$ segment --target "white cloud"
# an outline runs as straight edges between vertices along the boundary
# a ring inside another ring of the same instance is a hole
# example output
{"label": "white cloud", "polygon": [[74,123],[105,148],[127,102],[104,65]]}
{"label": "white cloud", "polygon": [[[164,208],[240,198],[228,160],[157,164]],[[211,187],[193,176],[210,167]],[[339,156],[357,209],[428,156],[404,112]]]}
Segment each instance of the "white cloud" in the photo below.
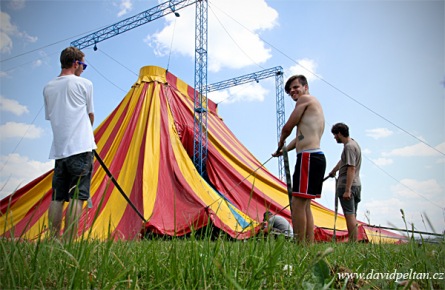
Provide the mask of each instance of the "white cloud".
{"label": "white cloud", "polygon": [[33,36],[28,35],[25,31],[21,31],[11,22],[11,18],[9,14],[0,11],[0,53],[10,53],[13,47],[13,41],[11,37],[17,37],[23,39],[27,42],[36,42],[38,38]]}
{"label": "white cloud", "polygon": [[42,135],[43,131],[43,129],[36,126],[32,124],[21,123],[11,122],[7,122],[7,123],[0,126],[0,136],[2,136],[2,139],[7,138],[16,138],[14,137],[23,138],[34,139],[38,138]]}
{"label": "white cloud", "polygon": [[132,0],[121,0],[120,3],[114,5],[119,7],[119,11],[117,15],[119,17],[120,17],[126,14],[131,11],[133,7]]}
{"label": "white cloud", "polygon": [[292,75],[301,74],[305,76],[307,78],[308,82],[311,82],[320,78],[321,78],[321,75],[320,75],[316,72],[318,65],[315,60],[304,58],[305,59],[301,59],[297,60],[297,64],[291,67],[287,70],[287,74],[290,76]]}
{"label": "white cloud", "polygon": [[377,139],[383,138],[386,137],[390,136],[394,133],[392,131],[386,128],[377,128],[373,129],[370,129],[366,130],[366,135],[372,138]]}
{"label": "white cloud", "polygon": [[28,108],[26,106],[22,105],[16,100],[6,98],[2,96],[0,96],[0,111],[3,111],[10,112],[18,116],[29,112]]}
{"label": "white cloud", "polygon": [[394,161],[392,159],[386,158],[378,158],[376,159],[372,159],[373,162],[378,166],[384,166],[393,164]]}
{"label": "white cloud", "polygon": [[445,163],[445,158],[438,158],[436,161],[436,163],[440,164]]}
{"label": "white cloud", "polygon": [[9,7],[10,7],[15,10],[19,10],[25,7],[25,0],[13,0],[9,1]]}
{"label": "white cloud", "polygon": [[36,59],[38,60],[33,61],[32,65],[34,68],[39,67],[43,64],[43,61],[40,59]]}
{"label": "white cloud", "polygon": [[[371,198],[363,197],[370,201],[365,201],[361,204],[359,204],[359,212],[365,213],[367,211],[369,212],[370,224],[386,226],[388,225],[388,222],[395,220],[400,219],[401,215],[399,210],[404,206],[403,202],[399,199],[395,198],[389,198],[385,200],[376,200]],[[374,218],[378,218],[375,221]]]}
{"label": "white cloud", "polygon": [[373,151],[368,148],[366,148],[362,150],[362,153],[366,155],[370,155],[372,152]]}
{"label": "white cloud", "polygon": [[444,142],[440,144],[435,147],[435,149],[437,149],[439,151],[444,153],[445,155],[445,142]]}
{"label": "white cloud", "polygon": [[262,102],[269,93],[260,83],[249,83],[237,86],[224,90],[220,91],[216,91],[209,94],[209,98],[213,101],[217,103],[223,102],[226,104],[238,102]]}
{"label": "white cloud", "polygon": [[14,153],[7,156],[0,156],[1,171],[0,184],[0,199],[1,199],[15,191],[17,189],[25,185],[46,172],[50,170],[54,167],[54,161],[42,162],[31,160],[27,157]]}
{"label": "white cloud", "polygon": [[431,202],[442,203],[440,204],[445,205],[445,196],[443,196],[443,189],[438,182],[434,179],[430,179],[422,181],[417,180],[413,179],[402,179],[400,183],[392,187],[391,186],[391,191],[395,193],[396,196],[406,199],[407,198],[426,199]]}
{"label": "white cloud", "polygon": [[[263,30],[271,29],[277,25],[278,12],[268,6],[264,0],[247,0],[243,1],[227,0],[215,0],[209,5],[208,32],[208,71],[216,72],[224,68],[235,69],[266,62],[271,56],[271,51],[260,38],[258,33]],[[171,51],[195,59],[195,42],[190,40],[195,38],[195,9],[190,6],[179,11],[181,17],[175,17],[172,13],[165,17],[167,24],[161,31],[149,36],[144,40],[154,51],[156,55],[168,55]],[[236,5],[238,9],[231,9]],[[230,16],[227,15],[230,10]]]}
{"label": "white cloud", "polygon": [[208,93],[208,98],[212,100],[213,102],[218,103],[226,101],[230,97],[228,91],[229,90],[218,90],[220,91],[215,91]]}
{"label": "white cloud", "polygon": [[9,15],[3,12],[0,12],[0,52],[3,53],[10,53],[12,49],[13,45],[12,39],[11,39],[9,35],[11,28],[10,18]]}
{"label": "white cloud", "polygon": [[[367,223],[369,217],[369,224],[374,225],[388,227],[393,227],[404,230],[408,227],[410,230],[413,223],[416,229],[414,230],[432,232],[432,230],[429,226],[426,217],[430,220],[436,232],[442,232],[445,228],[445,223],[443,213],[443,209],[433,205],[429,202],[424,200],[417,200],[417,202],[413,202],[412,199],[389,197],[388,199],[380,200],[370,199],[359,204],[359,208],[358,219]],[[403,210],[405,220],[404,222],[401,210]]]}
{"label": "white cloud", "polygon": [[420,156],[438,156],[441,154],[435,150],[436,149],[442,152],[445,152],[445,142],[444,142],[435,147],[436,148],[434,149],[425,144],[423,143],[418,143],[413,145],[395,149],[390,151],[391,152],[385,152],[381,154],[384,156],[401,156],[405,157]]}

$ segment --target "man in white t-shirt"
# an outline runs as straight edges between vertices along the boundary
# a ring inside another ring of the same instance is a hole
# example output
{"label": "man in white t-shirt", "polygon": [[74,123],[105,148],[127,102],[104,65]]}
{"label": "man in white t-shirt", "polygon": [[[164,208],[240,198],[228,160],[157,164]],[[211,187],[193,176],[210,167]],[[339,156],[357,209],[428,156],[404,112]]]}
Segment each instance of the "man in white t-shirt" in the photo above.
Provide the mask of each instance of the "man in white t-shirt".
{"label": "man in white t-shirt", "polygon": [[62,51],[60,56],[61,72],[59,76],[52,80],[45,86],[43,91],[45,108],[45,118],[50,121],[53,134],[53,141],[50,152],[49,159],[56,159],[52,184],[53,193],[48,215],[52,237],[56,237],[60,235],[64,202],[69,202],[69,206],[66,210],[64,236],[67,240],[77,237],[78,223],[82,212],[83,202],[90,198],[90,187],[93,164],[93,150],[97,148],[92,127],[94,121],[93,88],[92,82],[80,76],[87,66],[84,60],[84,53],[75,47],[68,47]]}
{"label": "man in white t-shirt", "polygon": [[293,229],[291,224],[283,217],[278,215],[273,215],[270,211],[266,211],[263,216],[263,221],[265,228],[268,232],[273,232],[281,234],[283,234],[288,237],[293,237]]}

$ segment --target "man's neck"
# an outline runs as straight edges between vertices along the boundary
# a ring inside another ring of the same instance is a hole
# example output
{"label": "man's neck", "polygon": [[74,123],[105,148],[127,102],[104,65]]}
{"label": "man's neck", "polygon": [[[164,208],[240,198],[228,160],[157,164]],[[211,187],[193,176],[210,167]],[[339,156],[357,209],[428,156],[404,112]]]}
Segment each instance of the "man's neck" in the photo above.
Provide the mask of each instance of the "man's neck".
{"label": "man's neck", "polygon": [[74,69],[70,68],[68,69],[63,68],[65,69],[62,69],[60,75],[58,76],[63,76],[74,75]]}

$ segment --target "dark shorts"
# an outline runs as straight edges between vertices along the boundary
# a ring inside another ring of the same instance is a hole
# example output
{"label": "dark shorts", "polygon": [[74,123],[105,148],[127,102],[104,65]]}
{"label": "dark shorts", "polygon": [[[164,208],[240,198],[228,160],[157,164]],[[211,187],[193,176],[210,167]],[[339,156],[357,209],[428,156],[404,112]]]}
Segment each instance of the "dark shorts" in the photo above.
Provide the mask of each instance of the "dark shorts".
{"label": "dark shorts", "polygon": [[360,202],[361,198],[361,186],[352,186],[351,189],[351,198],[350,200],[346,200],[342,197],[345,191],[345,187],[340,187],[336,189],[336,194],[340,201],[343,211],[344,214],[352,214],[356,215],[357,214],[358,204]]}
{"label": "dark shorts", "polygon": [[90,196],[90,186],[93,167],[93,152],[86,152],[78,154],[66,158],[58,159],[55,162],[54,174],[52,182],[53,194],[51,199],[58,201],[68,201],[71,199],[87,200]]}
{"label": "dark shorts", "polygon": [[295,168],[295,172],[293,176],[293,191],[292,196],[304,198],[308,198],[312,199],[321,197],[323,181],[324,176],[326,168],[326,162],[325,155],[320,150],[315,152],[303,152],[297,154],[297,160]]}

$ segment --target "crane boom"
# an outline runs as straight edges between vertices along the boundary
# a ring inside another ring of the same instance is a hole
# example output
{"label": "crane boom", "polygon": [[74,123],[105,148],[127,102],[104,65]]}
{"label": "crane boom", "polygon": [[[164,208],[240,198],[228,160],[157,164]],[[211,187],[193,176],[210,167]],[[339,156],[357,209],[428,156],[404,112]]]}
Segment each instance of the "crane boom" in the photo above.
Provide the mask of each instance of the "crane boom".
{"label": "crane boom", "polygon": [[191,5],[197,2],[196,0],[172,0],[160,4],[150,9],[144,11],[138,14],[128,18],[109,26],[85,36],[72,42],[70,45],[81,49],[94,45],[100,42],[135,28],[172,13],[178,13],[175,11]]}

